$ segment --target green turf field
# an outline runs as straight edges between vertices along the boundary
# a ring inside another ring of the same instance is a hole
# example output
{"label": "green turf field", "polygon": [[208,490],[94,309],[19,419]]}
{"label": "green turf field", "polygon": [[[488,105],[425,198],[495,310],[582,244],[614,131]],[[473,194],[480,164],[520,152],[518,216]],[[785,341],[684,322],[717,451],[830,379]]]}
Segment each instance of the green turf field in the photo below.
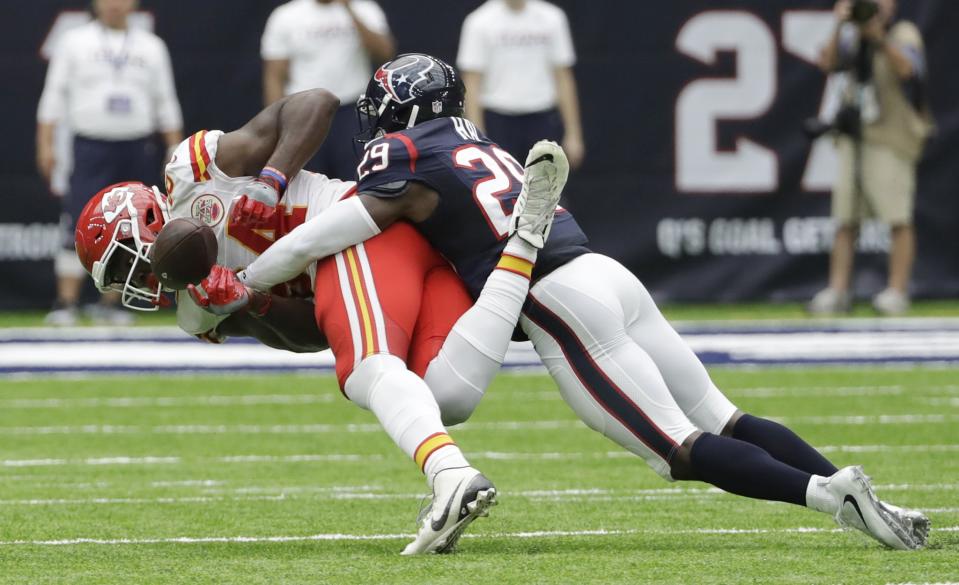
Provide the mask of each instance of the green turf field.
{"label": "green turf field", "polygon": [[[838,532],[829,518],[803,509],[720,494],[699,483],[667,484],[616,446],[580,425],[544,376],[501,375],[472,420],[453,434],[474,462],[498,484],[502,501],[489,518],[476,522],[453,556],[404,559],[397,554],[413,531],[425,484],[417,470],[376,427],[372,417],[339,397],[331,378],[291,377],[207,378],[101,378],[82,380],[0,382],[0,583],[265,583],[914,583],[959,581],[959,460],[959,389],[956,370],[800,370],[716,370],[713,377],[741,407],[761,415],[780,417],[841,465],[863,463],[886,500],[929,510],[934,526],[928,550],[902,553],[885,550],[860,534]],[[76,539],[97,539],[102,543],[57,544]]]}

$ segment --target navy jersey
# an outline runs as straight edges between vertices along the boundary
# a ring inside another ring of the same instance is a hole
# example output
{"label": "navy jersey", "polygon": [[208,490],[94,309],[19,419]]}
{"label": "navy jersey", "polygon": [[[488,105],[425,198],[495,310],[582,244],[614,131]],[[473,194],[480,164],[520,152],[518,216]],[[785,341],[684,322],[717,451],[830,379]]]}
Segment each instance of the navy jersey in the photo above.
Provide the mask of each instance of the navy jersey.
{"label": "navy jersey", "polygon": [[[401,186],[408,181],[422,182],[439,193],[438,207],[429,218],[416,226],[432,245],[450,261],[475,299],[499,260],[507,240],[510,216],[522,186],[523,168],[513,157],[477,131],[473,124],[463,118],[438,118],[399,132],[388,134],[371,142],[358,169],[358,192],[377,197],[394,197],[402,193]],[[587,239],[571,214],[558,208],[545,248],[539,252],[533,275],[534,281],[589,250],[585,247]]]}

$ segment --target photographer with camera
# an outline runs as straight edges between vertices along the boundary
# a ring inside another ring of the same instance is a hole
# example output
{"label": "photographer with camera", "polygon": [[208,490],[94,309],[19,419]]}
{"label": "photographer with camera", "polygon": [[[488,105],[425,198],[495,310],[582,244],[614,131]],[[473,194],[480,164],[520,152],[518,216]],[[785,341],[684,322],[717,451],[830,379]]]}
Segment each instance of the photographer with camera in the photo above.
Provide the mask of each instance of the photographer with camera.
{"label": "photographer with camera", "polygon": [[931,116],[925,100],[926,64],[922,38],[915,24],[902,20],[894,23],[896,0],[840,0],[835,4],[836,31],[821,53],[820,66],[825,73],[843,72],[846,82],[842,90],[842,106],[829,129],[835,133],[839,159],[838,174],[832,196],[832,215],[837,225],[830,261],[829,287],[817,293],[808,306],[809,312],[817,315],[847,312],[852,308],[851,280],[856,242],[860,222],[867,217],[877,217],[891,226],[888,286],[873,299],[875,309],[885,315],[905,314],[909,307],[908,285],[915,253],[913,218],[917,166],[926,138],[932,130]]}

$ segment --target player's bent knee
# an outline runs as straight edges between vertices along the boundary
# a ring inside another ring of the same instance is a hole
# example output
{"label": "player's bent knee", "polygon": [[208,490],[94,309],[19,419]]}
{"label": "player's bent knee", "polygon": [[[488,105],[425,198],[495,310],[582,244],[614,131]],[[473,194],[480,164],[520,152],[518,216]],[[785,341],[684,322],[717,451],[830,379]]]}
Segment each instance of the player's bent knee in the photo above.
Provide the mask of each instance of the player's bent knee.
{"label": "player's bent knee", "polygon": [[397,357],[389,354],[376,354],[366,358],[356,365],[344,384],[344,392],[348,398],[362,408],[369,409],[372,395],[378,383],[384,375],[390,372],[407,370],[405,363]]}
{"label": "player's bent knee", "polygon": [[460,424],[468,420],[479,404],[482,394],[474,393],[475,397],[461,393],[455,396],[451,396],[435,395],[441,414],[442,421],[445,426],[451,426]]}

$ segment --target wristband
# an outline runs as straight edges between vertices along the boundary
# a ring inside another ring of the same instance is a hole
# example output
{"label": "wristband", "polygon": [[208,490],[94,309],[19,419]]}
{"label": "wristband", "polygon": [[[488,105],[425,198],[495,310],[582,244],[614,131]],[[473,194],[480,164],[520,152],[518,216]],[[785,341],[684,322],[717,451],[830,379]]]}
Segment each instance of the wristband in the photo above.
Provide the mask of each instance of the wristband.
{"label": "wristband", "polygon": [[267,166],[261,170],[259,177],[260,179],[273,185],[281,196],[284,193],[287,187],[288,181],[286,176],[280,171],[273,167]]}

